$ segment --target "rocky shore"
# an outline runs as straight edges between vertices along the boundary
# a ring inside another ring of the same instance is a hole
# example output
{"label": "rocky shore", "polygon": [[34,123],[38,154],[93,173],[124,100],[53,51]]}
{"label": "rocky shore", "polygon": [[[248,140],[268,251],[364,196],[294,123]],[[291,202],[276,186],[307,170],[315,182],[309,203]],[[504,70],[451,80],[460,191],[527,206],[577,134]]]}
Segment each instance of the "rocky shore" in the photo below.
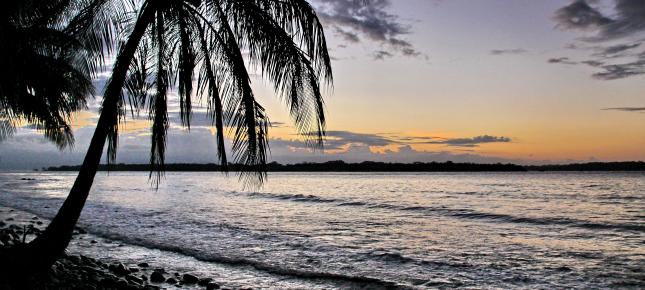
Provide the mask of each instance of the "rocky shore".
{"label": "rocky shore", "polygon": [[[221,284],[208,277],[198,277],[189,273],[172,273],[163,268],[157,268],[143,261],[135,265],[129,265],[119,262],[107,262],[80,255],[65,255],[58,260],[49,271],[27,278],[14,279],[0,275],[0,290],[5,289],[153,289],[173,289],[178,288],[201,289],[226,289]],[[27,242],[40,234],[44,227],[44,222],[35,216],[28,220],[17,220],[14,216],[15,209],[1,208],[0,213],[2,218],[0,222],[0,251],[4,251],[17,244]],[[84,230],[77,228],[75,234],[83,234]]]}

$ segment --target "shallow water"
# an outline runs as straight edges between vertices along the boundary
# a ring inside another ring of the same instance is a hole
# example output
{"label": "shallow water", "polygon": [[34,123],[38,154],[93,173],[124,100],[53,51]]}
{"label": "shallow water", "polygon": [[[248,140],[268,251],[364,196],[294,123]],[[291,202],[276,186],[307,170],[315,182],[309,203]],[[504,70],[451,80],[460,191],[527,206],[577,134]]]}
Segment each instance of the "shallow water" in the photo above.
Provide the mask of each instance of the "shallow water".
{"label": "shallow water", "polygon": [[[368,173],[290,173],[270,174],[269,182],[260,190],[245,190],[235,177],[224,177],[217,173],[167,173],[157,192],[151,188],[144,172],[99,173],[80,224],[91,233],[109,242],[96,245],[76,241],[71,250],[99,258],[148,259],[159,265],[228,280],[234,285],[273,288],[349,288],[368,283],[368,288],[395,285],[417,288],[438,287],[489,288],[644,288],[645,275],[645,173]],[[52,217],[70,188],[75,173],[0,173],[0,205],[26,210],[47,217]]]}

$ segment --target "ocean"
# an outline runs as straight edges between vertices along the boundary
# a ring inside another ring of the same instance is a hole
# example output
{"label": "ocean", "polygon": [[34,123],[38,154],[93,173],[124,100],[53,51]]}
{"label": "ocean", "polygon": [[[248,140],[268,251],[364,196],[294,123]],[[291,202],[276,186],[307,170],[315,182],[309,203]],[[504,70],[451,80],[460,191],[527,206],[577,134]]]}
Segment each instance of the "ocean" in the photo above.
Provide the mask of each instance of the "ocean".
{"label": "ocean", "polygon": [[[168,172],[156,191],[149,182],[147,172],[100,172],[97,177],[79,224],[89,234],[74,240],[68,251],[96,258],[134,263],[147,260],[153,266],[227,281],[229,287],[280,289],[426,288],[545,289],[645,288],[645,173],[559,173],[270,173],[267,184],[260,188],[245,188],[234,174],[227,176],[212,172]],[[26,172],[22,173],[0,173],[0,205],[25,211],[47,218],[53,217],[74,181],[75,172]]]}

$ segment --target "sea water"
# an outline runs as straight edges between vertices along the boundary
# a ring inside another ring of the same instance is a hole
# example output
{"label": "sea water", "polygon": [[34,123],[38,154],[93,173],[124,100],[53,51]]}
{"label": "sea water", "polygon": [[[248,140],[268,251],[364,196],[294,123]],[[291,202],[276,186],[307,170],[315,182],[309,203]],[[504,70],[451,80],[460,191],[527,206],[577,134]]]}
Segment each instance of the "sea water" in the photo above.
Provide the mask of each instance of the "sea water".
{"label": "sea water", "polygon": [[[262,188],[246,188],[233,173],[229,177],[210,172],[167,173],[157,189],[150,185],[147,172],[100,172],[97,177],[79,223],[99,243],[90,243],[89,238],[74,240],[69,251],[97,258],[135,263],[145,261],[169,271],[190,272],[205,277],[212,277],[231,287],[324,289],[339,288],[450,288],[454,287],[473,288],[641,288],[645,286],[645,173],[272,173]],[[62,203],[75,178],[75,172],[25,172],[21,173],[0,173],[0,204],[51,218]]]}

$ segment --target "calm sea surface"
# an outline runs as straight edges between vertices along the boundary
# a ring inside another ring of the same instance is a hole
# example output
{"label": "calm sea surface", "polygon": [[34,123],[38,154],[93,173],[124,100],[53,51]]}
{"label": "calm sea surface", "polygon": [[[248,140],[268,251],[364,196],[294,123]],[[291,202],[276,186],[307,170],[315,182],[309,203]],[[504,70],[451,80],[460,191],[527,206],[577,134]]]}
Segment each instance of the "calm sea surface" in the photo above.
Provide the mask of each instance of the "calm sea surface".
{"label": "calm sea surface", "polygon": [[[188,271],[226,281],[232,286],[252,286],[258,288],[355,288],[363,284],[367,288],[396,286],[416,288],[582,288],[645,288],[645,173],[290,173],[270,174],[268,183],[261,189],[244,189],[235,176],[225,177],[217,173],[168,173],[156,192],[150,185],[146,172],[99,173],[80,223],[91,235],[73,242],[70,251],[105,259],[117,259],[132,263],[143,260],[172,271]],[[75,173],[29,173],[0,173],[0,204],[52,218],[75,179]],[[96,239],[100,243],[92,244],[88,239]]]}

